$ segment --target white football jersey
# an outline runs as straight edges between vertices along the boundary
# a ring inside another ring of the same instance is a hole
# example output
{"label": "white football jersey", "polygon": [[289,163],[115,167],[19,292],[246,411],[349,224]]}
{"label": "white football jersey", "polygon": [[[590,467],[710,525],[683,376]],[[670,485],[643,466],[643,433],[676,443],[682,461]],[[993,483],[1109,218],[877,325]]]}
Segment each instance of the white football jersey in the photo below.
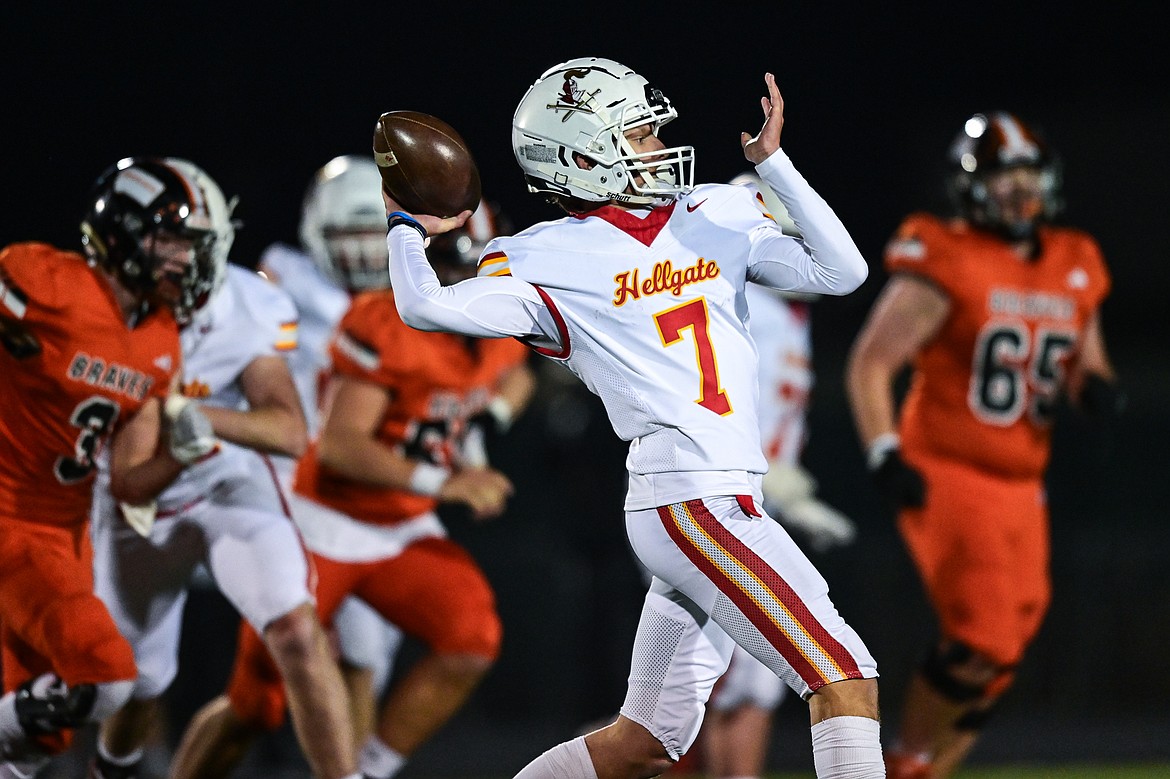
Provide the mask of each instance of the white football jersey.
{"label": "white football jersey", "polygon": [[708,495],[751,494],[760,499],[759,477],[768,467],[761,451],[758,411],[757,351],[747,328],[748,308],[744,288],[749,278],[779,289],[836,294],[853,291],[867,275],[866,264],[839,219],[793,167],[781,151],[756,168],[779,195],[806,238],[803,242],[783,234],[774,222],[762,214],[748,188],[716,184],[699,186],[670,206],[637,213],[611,207],[535,226],[515,236],[497,238],[484,250],[478,278],[450,287],[439,287],[414,230],[391,230],[388,239],[396,303],[405,321],[412,326],[490,336],[510,335],[523,338],[545,355],[562,361],[602,399],[616,434],[631,442],[627,463],[631,475],[626,510],[654,507]]}
{"label": "white football jersey", "polygon": [[796,465],[806,440],[806,419],[808,398],[814,381],[811,359],[811,326],[808,301],[786,299],[775,291],[750,283],[746,289],[750,314],[749,331],[756,343],[760,359],[759,370],[760,404],[759,421],[764,455],[769,462],[777,461]]}
{"label": "white football jersey", "polygon": [[299,317],[299,343],[297,349],[288,355],[288,363],[299,392],[310,436],[315,435],[319,425],[320,400],[318,396],[323,375],[329,366],[328,348],[337,324],[350,305],[351,296],[325,276],[308,254],[285,244],[273,244],[266,249],[260,259],[260,267],[272,270],[275,282],[292,300]]}
{"label": "white football jersey", "polygon": [[[288,296],[257,273],[235,265],[229,265],[224,284],[207,306],[199,311],[181,333],[183,356],[182,391],[205,405],[242,410],[248,407],[239,378],[246,367],[258,357],[291,354],[297,347],[297,311]],[[257,475],[272,481],[268,467],[253,450],[222,441],[216,455],[186,468],[158,499],[160,512],[176,510],[203,496],[228,477],[235,478],[258,471]]]}
{"label": "white football jersey", "polygon": [[757,354],[746,328],[747,305],[743,294],[750,249],[749,232],[765,223],[744,189],[720,185],[696,187],[688,198],[640,216],[611,208],[618,225],[600,217],[570,218],[539,225],[516,236],[496,239],[485,252],[482,273],[507,272],[538,287],[561,328],[558,349],[543,352],[561,360],[603,400],[616,434],[631,443],[627,466],[635,474],[706,471],[763,472],[766,468],[759,444]]}

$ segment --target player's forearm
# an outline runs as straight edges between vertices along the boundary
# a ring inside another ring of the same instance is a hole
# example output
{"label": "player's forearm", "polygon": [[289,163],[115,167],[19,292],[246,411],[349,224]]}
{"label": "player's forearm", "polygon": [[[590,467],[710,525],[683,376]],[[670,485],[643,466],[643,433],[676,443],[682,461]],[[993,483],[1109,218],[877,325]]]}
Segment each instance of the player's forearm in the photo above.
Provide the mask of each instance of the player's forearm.
{"label": "player's forearm", "polygon": [[892,390],[893,375],[889,368],[875,361],[853,354],[850,358],[847,366],[846,387],[850,407],[863,451],[867,451],[872,444],[879,436],[896,431],[895,411]]}
{"label": "player's forearm", "polygon": [[207,406],[202,406],[202,410],[211,422],[218,438],[262,452],[294,457],[298,457],[304,453],[308,443],[308,435],[303,416],[298,409],[294,411],[282,408],[263,408],[244,411]]}
{"label": "player's forearm", "polygon": [[417,330],[455,332],[475,337],[488,338],[538,336],[544,333],[536,321],[535,310],[543,305],[532,286],[515,278],[475,278],[450,286],[442,286],[426,258],[420,234],[409,226],[397,226],[388,233],[387,242],[390,256],[389,265],[396,306],[404,322]]}
{"label": "player's forearm", "polygon": [[390,447],[359,432],[329,431],[318,441],[318,458],[322,466],[348,479],[379,487],[397,489],[409,489],[416,462],[408,459]]}
{"label": "player's forearm", "polygon": [[112,469],[110,480],[110,493],[115,500],[135,506],[150,503],[170,485],[180,474],[185,466],[173,458],[168,452],[160,451],[150,458],[132,466]]}
{"label": "player's forearm", "polygon": [[[804,238],[803,243],[809,254],[810,265],[804,274],[808,276],[803,285],[793,290],[840,295],[849,293],[858,288],[868,276],[868,265],[845,226],[829,205],[808,183],[781,149],[755,167],[763,182],[773,189],[784,204]],[[758,275],[765,284],[770,274],[766,268]]]}
{"label": "player's forearm", "polygon": [[[509,413],[508,424],[527,407],[536,389],[536,379],[533,371],[525,365],[520,365],[504,374],[501,378],[496,388],[496,397],[507,405]],[[496,419],[505,427],[502,419]]]}

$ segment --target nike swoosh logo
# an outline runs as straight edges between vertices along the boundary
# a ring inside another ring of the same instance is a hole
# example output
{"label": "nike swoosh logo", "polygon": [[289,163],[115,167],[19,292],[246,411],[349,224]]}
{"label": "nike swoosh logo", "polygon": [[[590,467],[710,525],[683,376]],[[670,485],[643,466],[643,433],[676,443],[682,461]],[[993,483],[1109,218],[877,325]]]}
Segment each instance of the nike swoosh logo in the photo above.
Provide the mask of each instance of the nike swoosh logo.
{"label": "nike swoosh logo", "polygon": [[699,208],[705,203],[707,199],[702,200],[695,204],[689,203],[685,206],[688,213],[692,212]]}

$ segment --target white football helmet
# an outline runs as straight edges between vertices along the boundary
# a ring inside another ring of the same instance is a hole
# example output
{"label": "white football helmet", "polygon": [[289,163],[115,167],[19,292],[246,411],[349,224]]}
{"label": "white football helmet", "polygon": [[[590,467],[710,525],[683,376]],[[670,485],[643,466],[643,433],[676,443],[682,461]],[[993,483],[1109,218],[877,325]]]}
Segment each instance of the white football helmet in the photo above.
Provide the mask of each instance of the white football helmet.
{"label": "white football helmet", "polygon": [[209,265],[201,271],[199,280],[191,291],[190,311],[199,311],[219,291],[226,277],[226,267],[238,224],[231,216],[238,202],[238,197],[234,197],[229,201],[216,181],[204,170],[188,160],[170,157],[163,161],[182,172],[189,180],[195,183],[202,194],[214,238],[209,246]]}
{"label": "white football helmet", "polygon": [[380,195],[382,183],[378,167],[372,158],[354,155],[335,157],[317,172],[304,197],[300,227],[300,237],[304,247],[323,272],[339,286],[352,292],[389,287],[385,207]]}
{"label": "white football helmet", "polygon": [[[623,135],[629,130],[649,123],[654,133],[678,115],[668,99],[638,74],[613,60],[590,57],[570,60],[546,71],[528,90],[516,110],[513,121],[513,151],[532,191],[572,197],[591,202],[616,201],[654,206],[667,203],[694,187],[694,148],[684,145],[648,153],[636,153]],[[579,154],[596,163],[589,171],[579,167],[573,155]]]}

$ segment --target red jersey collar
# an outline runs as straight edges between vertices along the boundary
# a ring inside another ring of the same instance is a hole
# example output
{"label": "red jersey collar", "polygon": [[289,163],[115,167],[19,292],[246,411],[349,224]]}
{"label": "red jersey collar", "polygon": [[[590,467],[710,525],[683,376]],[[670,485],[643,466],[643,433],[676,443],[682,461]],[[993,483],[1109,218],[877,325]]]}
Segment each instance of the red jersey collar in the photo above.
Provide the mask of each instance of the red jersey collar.
{"label": "red jersey collar", "polygon": [[605,221],[648,247],[661,231],[672,214],[677,200],[667,205],[651,209],[649,215],[641,218],[624,209],[609,205],[587,212],[573,215],[577,219],[596,217]]}

